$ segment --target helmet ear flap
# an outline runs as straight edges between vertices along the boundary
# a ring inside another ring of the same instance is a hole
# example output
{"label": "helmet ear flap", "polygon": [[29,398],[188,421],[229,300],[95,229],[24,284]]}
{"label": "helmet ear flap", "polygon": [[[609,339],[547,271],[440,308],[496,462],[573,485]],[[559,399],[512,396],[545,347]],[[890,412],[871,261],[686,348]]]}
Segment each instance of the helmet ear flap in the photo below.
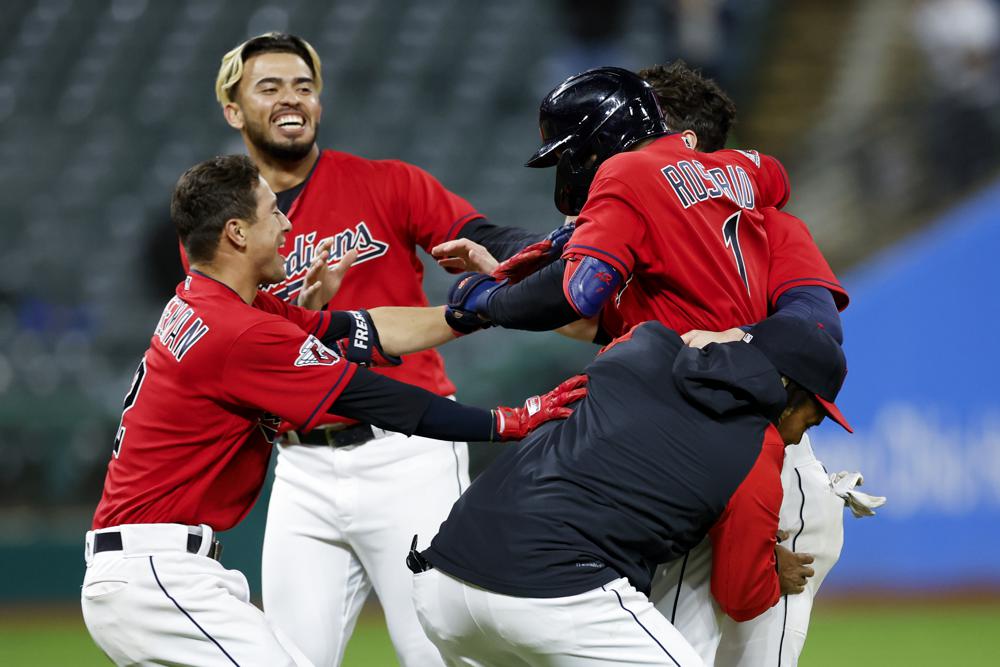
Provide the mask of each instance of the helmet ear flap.
{"label": "helmet ear flap", "polygon": [[[573,149],[563,151],[556,166],[556,180],[554,194],[554,201],[558,210],[565,215],[570,216],[578,215],[586,202],[590,187],[597,170],[597,161],[589,167],[579,163]],[[585,156],[584,160],[589,160],[590,156]]]}

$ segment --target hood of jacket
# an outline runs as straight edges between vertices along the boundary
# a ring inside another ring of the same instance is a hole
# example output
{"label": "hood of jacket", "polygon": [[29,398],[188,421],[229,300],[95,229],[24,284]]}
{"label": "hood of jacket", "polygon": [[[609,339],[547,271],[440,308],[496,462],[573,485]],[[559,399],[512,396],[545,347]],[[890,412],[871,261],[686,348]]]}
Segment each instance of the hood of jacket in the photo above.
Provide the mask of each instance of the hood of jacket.
{"label": "hood of jacket", "polygon": [[685,346],[677,353],[672,370],[675,384],[682,395],[711,415],[721,417],[740,412],[757,412],[776,424],[787,402],[787,395],[778,371],[762,352],[743,342],[710,344],[701,349]]}

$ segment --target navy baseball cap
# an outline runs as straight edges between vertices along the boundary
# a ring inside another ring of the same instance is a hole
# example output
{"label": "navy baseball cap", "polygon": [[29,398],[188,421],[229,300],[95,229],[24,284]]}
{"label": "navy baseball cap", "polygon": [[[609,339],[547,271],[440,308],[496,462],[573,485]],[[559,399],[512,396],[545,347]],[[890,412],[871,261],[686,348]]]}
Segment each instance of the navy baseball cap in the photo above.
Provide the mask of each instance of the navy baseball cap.
{"label": "navy baseball cap", "polygon": [[791,317],[773,317],[764,320],[753,326],[743,340],[760,350],[782,374],[813,394],[831,418],[849,432],[854,431],[834,402],[844,382],[847,371],[846,358],[840,344],[818,323]]}

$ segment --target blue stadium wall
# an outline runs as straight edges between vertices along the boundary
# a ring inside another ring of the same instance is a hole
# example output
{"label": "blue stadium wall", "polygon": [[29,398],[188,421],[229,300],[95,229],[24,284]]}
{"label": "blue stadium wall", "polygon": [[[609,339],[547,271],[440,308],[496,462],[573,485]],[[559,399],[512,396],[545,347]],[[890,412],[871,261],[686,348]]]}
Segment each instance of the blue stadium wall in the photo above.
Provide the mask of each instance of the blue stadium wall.
{"label": "blue stadium wall", "polygon": [[874,258],[844,279],[853,301],[843,317],[849,370],[840,405],[857,432],[851,436],[826,423],[811,437],[816,451],[830,472],[846,469],[863,471],[869,491],[889,498],[875,517],[858,520],[845,513],[845,550],[824,586],[844,591],[865,588],[1000,588],[1000,330],[1000,298],[996,284],[1000,261],[1000,182],[952,210],[924,232]]}

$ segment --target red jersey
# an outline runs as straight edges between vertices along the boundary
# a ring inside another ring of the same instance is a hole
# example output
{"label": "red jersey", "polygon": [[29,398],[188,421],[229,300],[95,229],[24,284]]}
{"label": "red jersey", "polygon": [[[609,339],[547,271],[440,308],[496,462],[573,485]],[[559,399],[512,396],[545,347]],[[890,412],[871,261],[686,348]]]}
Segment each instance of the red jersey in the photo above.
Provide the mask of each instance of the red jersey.
{"label": "red jersey", "polygon": [[330,326],[330,314],[299,309],[261,292],[250,307],[231,288],[202,274],[191,273],[165,308],[128,393],[100,503],[93,520],[93,529],[128,523],[207,524],[221,532],[234,526],[248,513],[263,485],[274,437],[281,419],[304,431],[313,428],[348,384],[357,369],[319,342]]}
{"label": "red jersey", "polygon": [[[336,261],[351,248],[358,248],[359,255],[329,307],[333,309],[346,310],[384,306],[429,306],[422,288],[423,266],[417,255],[417,246],[428,251],[437,244],[453,239],[468,221],[482,217],[468,202],[447,190],[426,171],[396,160],[370,160],[331,150],[323,150],[312,174],[287,215],[294,226],[280,252],[286,256],[287,280],[267,289],[282,300],[295,300],[316,247],[326,239],[334,239],[332,261]],[[442,395],[454,394],[456,388],[446,376],[442,359],[436,350],[427,350],[405,356],[403,365],[370,370]]]}
{"label": "red jersey", "polygon": [[566,259],[589,255],[611,264],[625,280],[615,304],[624,322],[614,335],[641,321],[656,319],[681,333],[691,329],[722,330],[763,319],[767,313],[767,280],[770,255],[760,209],[785,204],[790,193],[786,174],[778,161],[752,151],[724,150],[703,154],[688,148],[679,135],[667,135],[638,151],[620,153],[607,160],[598,170],[573,235],[562,252]]}
{"label": "red jersey", "polygon": [[762,449],[751,470],[730,499],[724,511],[709,532],[713,550],[711,590],[723,611],[736,621],[750,620],[773,606],[780,596],[780,586],[775,567],[775,548],[783,491],[780,477],[784,459],[784,442],[774,425],[765,430]]}
{"label": "red jersey", "polygon": [[831,292],[839,310],[843,311],[849,303],[849,297],[815,243],[811,234],[803,221],[792,215],[774,208],[764,208],[763,213],[763,222],[770,250],[767,290],[769,302],[773,307],[779,297],[790,288],[810,285],[824,287]]}

